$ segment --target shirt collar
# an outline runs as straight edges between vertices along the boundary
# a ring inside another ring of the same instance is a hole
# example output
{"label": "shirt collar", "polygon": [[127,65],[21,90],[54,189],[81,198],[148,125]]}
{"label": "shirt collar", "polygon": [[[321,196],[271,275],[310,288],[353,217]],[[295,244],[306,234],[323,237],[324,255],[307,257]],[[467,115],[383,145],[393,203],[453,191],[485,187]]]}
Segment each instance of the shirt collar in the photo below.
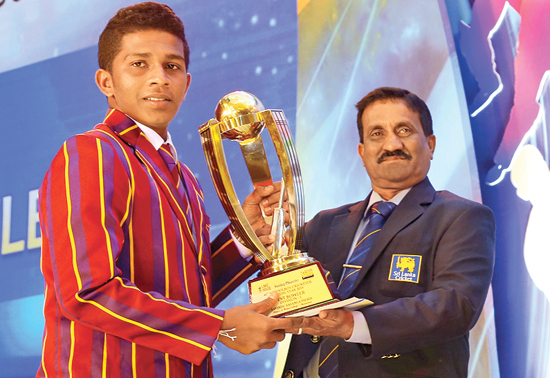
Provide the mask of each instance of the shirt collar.
{"label": "shirt collar", "polygon": [[[386,202],[391,202],[397,205],[399,205],[399,204],[412,188],[413,187],[409,187],[409,188],[403,190],[398,193],[392,198],[388,201]],[[367,212],[373,204],[380,201],[384,201],[378,192],[372,191],[369,201],[368,205],[365,211],[366,216]]]}
{"label": "shirt collar", "polygon": [[166,141],[155,131],[151,128],[142,124],[142,123],[136,121],[132,119],[140,129],[145,135],[149,141],[158,152],[161,146],[165,143],[169,145],[173,156],[177,161],[177,152],[175,147],[172,141],[171,135],[169,131],[167,131],[167,137]]}
{"label": "shirt collar", "polygon": [[166,141],[155,131],[151,128],[133,119],[132,119],[140,129],[145,135],[150,142],[154,147],[157,151],[162,145],[162,144],[166,143],[170,144],[171,142],[171,137],[169,132],[167,132],[167,137]]}

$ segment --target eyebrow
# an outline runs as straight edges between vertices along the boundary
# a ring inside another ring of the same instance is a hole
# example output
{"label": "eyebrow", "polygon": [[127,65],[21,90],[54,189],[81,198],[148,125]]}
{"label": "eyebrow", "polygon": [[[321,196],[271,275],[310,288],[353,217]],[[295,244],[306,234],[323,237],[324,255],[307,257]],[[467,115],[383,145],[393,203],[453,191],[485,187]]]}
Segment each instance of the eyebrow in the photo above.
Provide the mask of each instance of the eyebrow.
{"label": "eyebrow", "polygon": [[366,130],[383,129],[383,126],[379,125],[380,124],[376,124],[372,125],[368,125],[366,128]]}
{"label": "eyebrow", "polygon": [[[406,126],[417,131],[418,131],[415,126],[411,123],[405,121],[401,121],[394,125],[393,128],[394,129],[401,127]],[[375,130],[384,129],[384,128],[385,127],[380,124],[376,124],[368,126],[365,129],[366,131],[371,132]]]}
{"label": "eyebrow", "polygon": [[[148,58],[152,56],[152,54],[150,53],[130,53],[125,57],[126,59],[132,57],[144,58]],[[168,54],[164,57],[167,59],[172,60],[177,60],[184,61],[184,59],[181,55],[177,54]]]}

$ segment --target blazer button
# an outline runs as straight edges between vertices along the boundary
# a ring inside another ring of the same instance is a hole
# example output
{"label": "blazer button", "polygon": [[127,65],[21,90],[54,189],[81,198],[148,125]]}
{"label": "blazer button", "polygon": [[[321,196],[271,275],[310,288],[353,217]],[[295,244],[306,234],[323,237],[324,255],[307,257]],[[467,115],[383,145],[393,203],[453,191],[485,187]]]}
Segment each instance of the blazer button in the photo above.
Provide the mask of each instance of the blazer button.
{"label": "blazer button", "polygon": [[321,337],[319,336],[314,335],[310,337],[311,341],[311,342],[315,344],[320,342],[321,341]]}
{"label": "blazer button", "polygon": [[285,372],[284,377],[285,378],[294,378],[295,376],[294,372],[291,370],[289,370]]}

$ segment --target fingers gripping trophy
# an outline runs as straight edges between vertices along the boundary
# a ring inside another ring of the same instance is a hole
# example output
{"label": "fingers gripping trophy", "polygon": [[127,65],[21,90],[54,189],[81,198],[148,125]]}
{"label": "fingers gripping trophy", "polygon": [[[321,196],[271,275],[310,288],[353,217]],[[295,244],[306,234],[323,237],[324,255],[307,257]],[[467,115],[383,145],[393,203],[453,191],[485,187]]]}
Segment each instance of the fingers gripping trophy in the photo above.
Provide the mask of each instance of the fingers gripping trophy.
{"label": "fingers gripping trophy", "polygon": [[[277,291],[280,298],[278,304],[271,312],[270,316],[288,316],[338,301],[330,287],[330,281],[320,264],[305,253],[301,252],[305,213],[304,208],[304,193],[300,168],[296,151],[287,120],[282,110],[266,110],[258,98],[247,92],[235,91],[220,99],[215,112],[216,119],[212,119],[199,128],[202,143],[212,179],[221,202],[231,222],[232,233],[263,262],[259,277],[249,281],[250,300],[254,303],[262,300],[273,291]],[[243,211],[231,179],[221,140],[226,139],[238,142],[242,152],[254,187],[272,184],[271,170],[267,159],[261,134],[264,129],[267,130],[275,148],[283,177],[280,201],[272,220],[272,234],[276,235],[272,253],[267,250],[254,232]],[[289,224],[285,226],[285,211],[282,206],[286,198],[288,202]],[[286,246],[282,247],[285,232],[288,236]]]}

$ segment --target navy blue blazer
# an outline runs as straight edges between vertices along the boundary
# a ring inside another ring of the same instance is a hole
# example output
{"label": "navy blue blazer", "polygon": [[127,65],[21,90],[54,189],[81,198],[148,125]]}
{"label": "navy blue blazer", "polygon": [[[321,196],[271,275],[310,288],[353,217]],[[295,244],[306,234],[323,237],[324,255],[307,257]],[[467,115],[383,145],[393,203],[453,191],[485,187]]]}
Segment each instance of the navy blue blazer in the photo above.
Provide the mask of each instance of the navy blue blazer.
{"label": "navy blue blazer", "polygon": [[[480,316],[492,277],[495,245],[495,220],[492,212],[488,207],[444,191],[436,192],[427,178],[412,188],[386,222],[359,272],[351,295],[372,300],[375,304],[361,310],[367,321],[372,338],[372,345],[349,343],[340,338],[338,352],[340,377],[467,377],[469,352],[468,333]],[[360,202],[321,212],[305,225],[304,249],[327,268],[338,283],[356,231],[368,203],[368,198]],[[319,339],[308,335],[294,336],[292,340],[283,377],[299,376],[319,345]],[[409,270],[400,259],[404,257],[415,262]]]}

